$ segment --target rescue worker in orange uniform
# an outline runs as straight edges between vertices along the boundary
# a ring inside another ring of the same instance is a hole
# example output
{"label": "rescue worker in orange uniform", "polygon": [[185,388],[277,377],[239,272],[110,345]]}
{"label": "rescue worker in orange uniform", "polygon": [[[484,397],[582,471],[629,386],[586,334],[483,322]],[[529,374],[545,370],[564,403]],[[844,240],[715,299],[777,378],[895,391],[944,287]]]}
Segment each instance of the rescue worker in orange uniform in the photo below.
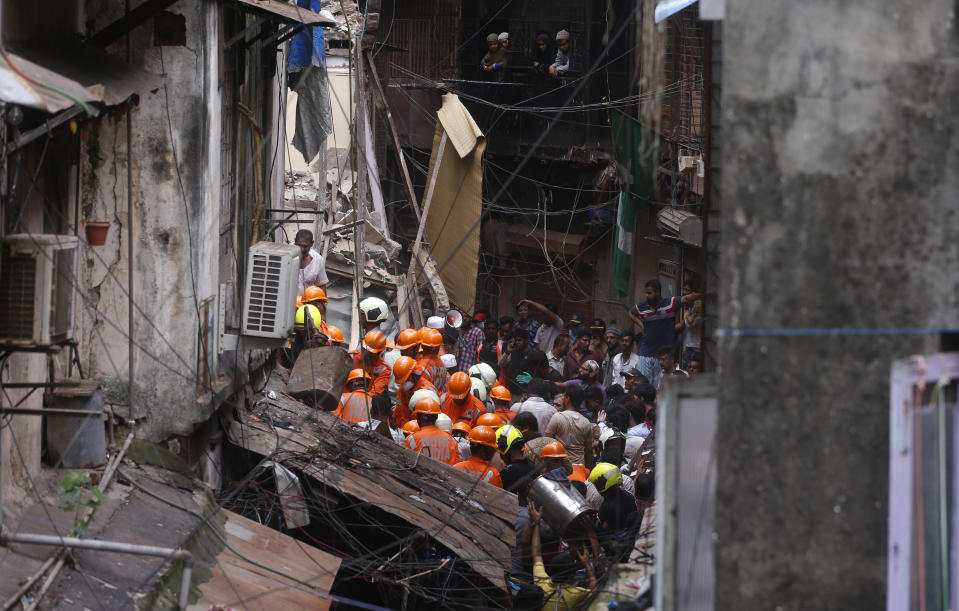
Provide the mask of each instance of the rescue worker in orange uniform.
{"label": "rescue worker in orange uniform", "polygon": [[451,434],[458,443],[461,458],[465,460],[470,457],[470,443],[468,439],[468,435],[471,429],[470,425],[464,422],[454,422],[452,426]]}
{"label": "rescue worker in orange uniform", "polygon": [[341,330],[337,327],[332,325],[327,325],[328,332],[330,344],[334,346],[341,347],[345,346],[345,342],[344,337]]}
{"label": "rescue worker in orange uniform", "polygon": [[514,418],[516,414],[511,411],[511,392],[504,386],[497,384],[490,390],[490,396],[494,405],[494,413],[500,417],[505,423],[509,423]]}
{"label": "rescue worker in orange uniform", "polygon": [[406,439],[407,439],[414,433],[420,430],[419,423],[415,420],[411,420],[402,425],[401,429]]}
{"label": "rescue worker in orange uniform", "polygon": [[420,429],[404,440],[404,446],[416,452],[452,466],[460,462],[460,457],[456,440],[449,434],[436,426],[437,416],[442,412],[438,402],[430,398],[419,400],[415,407],[416,420],[419,425]]}
{"label": "rescue worker in orange uniform", "polygon": [[457,372],[450,377],[448,384],[446,397],[443,403],[443,411],[454,423],[460,421],[469,423],[471,427],[476,425],[477,418],[486,413],[485,405],[471,393],[472,385],[469,376],[464,372]]}
{"label": "rescue worker in orange uniform", "polygon": [[415,392],[421,390],[431,390],[436,393],[435,387],[431,383],[421,368],[412,357],[402,356],[394,363],[392,374],[398,386],[397,395],[397,402],[393,416],[398,426],[414,419],[410,406],[410,400]]}
{"label": "rescue worker in orange uniform", "polygon": [[304,305],[313,305],[319,310],[322,318],[318,329],[325,335],[329,335],[328,328],[325,321],[326,317],[328,299],[323,288],[316,286],[309,286],[304,291],[301,297]]}
{"label": "rescue worker in orange uniform", "polygon": [[349,373],[346,386],[340,400],[339,406],[332,414],[351,423],[368,422],[369,418],[369,405],[372,397],[366,388],[371,378],[362,369],[356,368]]}
{"label": "rescue worker in orange uniform", "polygon": [[420,330],[420,342],[422,353],[418,360],[431,382],[441,394],[447,391],[448,375],[447,370],[439,355],[439,350],[443,343],[442,334],[438,330],[425,327]]}
{"label": "rescue worker in orange uniform", "polygon": [[420,344],[420,331],[410,328],[399,332],[395,339],[395,347],[399,350],[401,355],[414,358],[415,359],[418,355]]}
{"label": "rescue worker in orange uniform", "polygon": [[540,457],[543,462],[543,471],[548,472],[561,468],[565,471],[565,461],[562,459],[568,459],[568,455],[563,445],[557,441],[553,441],[544,445],[541,451]]}
{"label": "rescue worker in orange uniform", "polygon": [[370,394],[377,395],[387,391],[390,374],[390,368],[379,355],[386,349],[386,338],[382,332],[375,330],[366,334],[362,343],[360,351],[352,351],[353,357],[353,367],[363,369],[372,379]]}
{"label": "rescue worker in orange uniform", "polygon": [[478,426],[471,429],[467,437],[470,443],[470,456],[467,460],[457,463],[454,467],[465,471],[475,478],[488,483],[499,488],[503,487],[501,478],[498,469],[494,468],[490,463],[497,450],[495,430],[485,426]]}
{"label": "rescue worker in orange uniform", "polygon": [[477,420],[477,425],[488,426],[494,429],[494,431],[507,424],[497,415],[492,413],[482,413]]}

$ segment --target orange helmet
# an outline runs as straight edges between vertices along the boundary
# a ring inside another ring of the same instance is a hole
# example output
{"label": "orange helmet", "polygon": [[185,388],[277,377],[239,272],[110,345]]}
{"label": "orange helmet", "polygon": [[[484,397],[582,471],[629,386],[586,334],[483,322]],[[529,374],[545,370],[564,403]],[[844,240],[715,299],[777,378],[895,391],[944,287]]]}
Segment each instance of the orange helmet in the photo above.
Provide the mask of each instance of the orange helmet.
{"label": "orange helmet", "polygon": [[404,435],[408,436],[420,430],[420,426],[416,420],[409,420],[401,427]]}
{"label": "orange helmet", "polygon": [[402,331],[397,335],[395,340],[397,349],[404,350],[411,348],[419,344],[420,340],[420,333],[415,329],[407,329]]}
{"label": "orange helmet", "polygon": [[369,352],[376,354],[383,352],[386,348],[386,339],[383,333],[377,330],[373,330],[366,334],[362,343],[362,347]]}
{"label": "orange helmet", "polygon": [[431,398],[425,398],[416,403],[414,412],[417,414],[430,414],[437,415],[442,413],[439,402]]}
{"label": "orange helmet", "polygon": [[478,426],[473,428],[472,428],[467,437],[468,441],[471,443],[475,443],[493,448],[497,448],[495,430],[487,426]]}
{"label": "orange helmet", "polygon": [[305,289],[302,295],[302,299],[303,303],[310,303],[316,301],[320,301],[327,302],[328,300],[324,290],[322,288],[315,286],[310,286]]}
{"label": "orange helmet", "polygon": [[411,373],[415,368],[416,362],[412,357],[402,356],[393,364],[393,372],[394,378],[398,384],[404,383],[409,377]]}
{"label": "orange helmet", "polygon": [[458,421],[452,424],[452,431],[460,431],[467,434],[471,431],[471,426],[467,423],[462,421]]}
{"label": "orange helmet", "polygon": [[496,414],[492,413],[484,413],[479,416],[477,420],[477,425],[480,426],[492,427],[494,429],[501,427],[504,425],[502,418]]}
{"label": "orange helmet", "polygon": [[469,376],[464,372],[456,372],[449,378],[447,388],[453,399],[458,400],[465,399],[470,393],[472,386]]}
{"label": "orange helmet", "polygon": [[357,369],[352,369],[348,375],[347,384],[348,384],[354,380],[364,378],[368,381],[372,380],[370,377],[362,368],[355,368]]}
{"label": "orange helmet", "polygon": [[511,401],[511,394],[509,390],[504,386],[496,384],[491,390],[489,396],[495,400]]}
{"label": "orange helmet", "polygon": [[553,441],[543,446],[541,453],[541,459],[564,458],[568,458],[568,456],[563,445],[557,441]]}
{"label": "orange helmet", "polygon": [[329,336],[331,341],[341,343],[345,341],[341,330],[337,327],[332,325],[328,325],[327,328]]}
{"label": "orange helmet", "polygon": [[420,339],[421,343],[424,347],[437,348],[443,345],[443,340],[442,333],[435,329],[425,328],[420,331]]}
{"label": "orange helmet", "polygon": [[298,309],[304,305],[302,300],[302,296],[297,296],[296,299],[296,308]]}

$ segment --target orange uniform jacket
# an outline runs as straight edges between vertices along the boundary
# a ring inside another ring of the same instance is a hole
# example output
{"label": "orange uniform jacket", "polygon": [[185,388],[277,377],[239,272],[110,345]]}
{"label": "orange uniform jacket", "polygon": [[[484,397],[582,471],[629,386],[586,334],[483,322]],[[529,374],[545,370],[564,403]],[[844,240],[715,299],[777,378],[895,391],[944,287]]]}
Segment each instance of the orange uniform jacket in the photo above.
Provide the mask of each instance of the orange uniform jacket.
{"label": "orange uniform jacket", "polygon": [[370,395],[376,395],[381,394],[387,390],[391,371],[390,367],[378,356],[375,357],[370,367],[366,367],[363,362],[362,356],[362,352],[358,351],[353,353],[353,368],[359,368],[364,369],[365,373],[371,377],[372,381],[372,385],[370,389]]}
{"label": "orange uniform jacket", "polygon": [[448,372],[438,354],[424,354],[417,360],[417,364],[423,368],[425,376],[429,377],[433,385],[437,388],[438,392],[446,392],[448,379]]}
{"label": "orange uniform jacket", "polygon": [[425,375],[422,375],[412,389],[408,395],[400,385],[397,391],[397,403],[393,415],[397,426],[401,427],[408,421],[414,418],[409,406],[409,401],[413,393],[422,389],[428,389],[436,391],[436,389]]}
{"label": "orange uniform jacket", "polygon": [[458,404],[448,393],[442,405],[442,410],[453,422],[462,421],[474,426],[479,415],[486,412],[486,407],[478,398],[471,394],[469,394],[463,404]]}
{"label": "orange uniform jacket", "polygon": [[509,409],[498,409],[493,412],[502,419],[504,423],[508,423],[517,415]]}
{"label": "orange uniform jacket", "polygon": [[465,461],[460,462],[454,465],[454,468],[460,469],[465,471],[475,478],[486,482],[501,489],[503,486],[499,471],[493,467],[486,461],[476,456],[472,456]]}
{"label": "orange uniform jacket", "polygon": [[344,420],[355,423],[368,421],[367,403],[373,397],[361,390],[360,391],[344,392],[341,397],[339,405],[333,414]]}
{"label": "orange uniform jacket", "polygon": [[589,470],[583,465],[573,464],[573,472],[568,477],[569,480],[574,481],[586,482],[588,478],[589,474]]}
{"label": "orange uniform jacket", "polygon": [[434,425],[429,425],[422,428],[405,439],[404,446],[416,452],[452,466],[460,462],[460,456],[456,440],[449,434]]}

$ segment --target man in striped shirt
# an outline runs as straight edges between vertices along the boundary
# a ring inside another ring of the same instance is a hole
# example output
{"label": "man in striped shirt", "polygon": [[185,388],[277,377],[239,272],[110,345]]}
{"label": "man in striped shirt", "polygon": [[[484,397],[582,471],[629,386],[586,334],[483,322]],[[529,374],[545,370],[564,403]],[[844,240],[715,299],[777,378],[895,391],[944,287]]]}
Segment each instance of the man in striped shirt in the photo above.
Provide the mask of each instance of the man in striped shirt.
{"label": "man in striped shirt", "polygon": [[642,334],[638,351],[639,359],[638,369],[655,387],[663,373],[658,358],[658,351],[662,346],[674,346],[678,322],[677,318],[681,311],[682,304],[691,302],[701,297],[700,293],[692,293],[680,297],[676,296],[666,299],[662,297],[659,279],[652,279],[645,283],[646,300],[635,305],[629,311],[629,317],[638,327],[637,334]]}

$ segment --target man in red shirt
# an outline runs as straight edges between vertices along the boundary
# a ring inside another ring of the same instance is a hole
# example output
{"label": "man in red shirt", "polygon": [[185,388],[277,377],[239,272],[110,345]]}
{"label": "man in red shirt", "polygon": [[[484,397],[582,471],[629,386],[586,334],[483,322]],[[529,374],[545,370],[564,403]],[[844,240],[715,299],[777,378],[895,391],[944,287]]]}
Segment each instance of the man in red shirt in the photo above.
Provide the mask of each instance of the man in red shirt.
{"label": "man in red shirt", "polygon": [[377,395],[387,391],[391,369],[380,355],[386,348],[386,339],[382,332],[375,330],[367,333],[361,345],[361,350],[353,353],[353,366],[364,370],[372,380],[370,394]]}
{"label": "man in red shirt", "polygon": [[442,406],[443,412],[454,422],[462,421],[474,426],[478,417],[486,411],[485,405],[471,392],[472,386],[469,376],[464,372],[457,372],[450,378],[446,396]]}
{"label": "man in red shirt", "polygon": [[367,422],[369,419],[368,408],[372,397],[365,388],[370,381],[370,376],[361,369],[357,368],[352,370],[349,374],[346,387],[341,397],[339,405],[333,414],[338,417],[352,423]]}
{"label": "man in red shirt", "polygon": [[419,401],[415,406],[416,419],[421,429],[408,437],[404,440],[404,446],[416,452],[452,466],[460,462],[460,457],[456,440],[450,434],[436,426],[436,420],[441,411],[439,403],[432,399],[428,398]]}
{"label": "man in red shirt", "polygon": [[457,463],[454,467],[465,471],[475,478],[486,482],[498,488],[504,487],[498,470],[489,464],[497,450],[495,431],[487,426],[477,426],[472,429],[467,437],[470,444],[471,455],[467,460]]}
{"label": "man in red shirt", "polygon": [[443,338],[441,332],[435,329],[425,327],[420,330],[420,338],[422,353],[417,363],[423,368],[425,374],[440,393],[447,392],[448,372],[439,355],[439,350],[443,343]]}

